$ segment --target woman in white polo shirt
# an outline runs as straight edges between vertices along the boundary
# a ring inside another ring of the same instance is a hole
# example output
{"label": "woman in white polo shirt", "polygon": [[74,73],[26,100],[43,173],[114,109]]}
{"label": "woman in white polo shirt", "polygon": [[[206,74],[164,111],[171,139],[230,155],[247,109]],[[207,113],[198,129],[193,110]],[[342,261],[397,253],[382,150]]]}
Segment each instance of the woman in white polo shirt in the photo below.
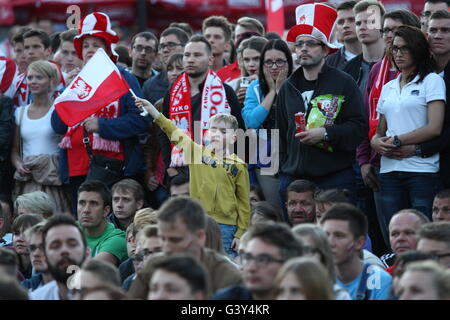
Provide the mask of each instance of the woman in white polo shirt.
{"label": "woman in white polo shirt", "polygon": [[402,158],[395,155],[395,149],[403,145],[415,145],[440,135],[443,123],[445,98],[445,84],[442,78],[435,73],[435,64],[431,56],[428,43],[423,33],[418,28],[407,26],[400,26],[394,34],[394,40],[391,49],[396,67],[401,73],[397,78],[387,83],[383,88],[378,103],[377,110],[380,116],[376,134],[371,141],[372,148],[382,155],[380,171],[380,180],[381,212],[385,220],[383,225],[388,225],[392,215],[402,209],[413,208],[425,213],[431,219],[431,209],[434,196],[441,188],[441,182],[439,174],[439,153],[423,159],[418,149],[411,157]]}

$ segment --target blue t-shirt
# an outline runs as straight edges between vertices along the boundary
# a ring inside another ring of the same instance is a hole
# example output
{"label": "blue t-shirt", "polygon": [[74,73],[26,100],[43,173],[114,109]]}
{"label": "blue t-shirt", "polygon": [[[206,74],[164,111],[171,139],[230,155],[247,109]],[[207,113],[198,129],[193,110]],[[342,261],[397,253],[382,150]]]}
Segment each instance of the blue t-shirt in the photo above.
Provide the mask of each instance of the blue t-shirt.
{"label": "blue t-shirt", "polygon": [[[388,300],[390,296],[392,284],[392,277],[385,271],[381,268],[372,264],[367,270],[368,274],[366,287],[370,291],[368,300]],[[337,284],[347,290],[353,300],[357,300],[356,299],[357,292],[362,275],[362,271],[354,280],[346,284],[342,282],[338,279],[336,281]]]}

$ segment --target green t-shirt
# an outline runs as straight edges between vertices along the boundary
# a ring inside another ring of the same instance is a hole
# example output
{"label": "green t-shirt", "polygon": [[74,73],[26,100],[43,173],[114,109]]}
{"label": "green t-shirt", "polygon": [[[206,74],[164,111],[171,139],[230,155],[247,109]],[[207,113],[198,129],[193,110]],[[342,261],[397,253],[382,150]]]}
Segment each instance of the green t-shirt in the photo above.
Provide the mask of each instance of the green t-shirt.
{"label": "green t-shirt", "polygon": [[101,252],[108,252],[115,256],[121,262],[128,258],[126,243],[126,233],[120,229],[116,229],[113,224],[107,222],[107,226],[102,234],[96,237],[90,237],[87,233],[84,228],[82,228],[86,237],[88,246],[91,250],[91,256],[94,257]]}

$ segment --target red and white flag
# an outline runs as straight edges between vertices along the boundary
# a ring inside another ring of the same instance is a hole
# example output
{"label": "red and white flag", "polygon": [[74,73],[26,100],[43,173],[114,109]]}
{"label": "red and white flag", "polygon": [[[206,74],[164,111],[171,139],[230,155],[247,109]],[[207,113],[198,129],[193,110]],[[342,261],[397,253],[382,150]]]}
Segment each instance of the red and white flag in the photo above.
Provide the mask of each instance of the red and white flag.
{"label": "red and white flag", "polygon": [[14,96],[16,90],[15,83],[15,79],[18,74],[18,69],[14,61],[10,59],[4,57],[0,57],[0,93],[1,93],[11,98]]}
{"label": "red and white flag", "polygon": [[116,66],[101,47],[99,48],[94,55],[75,78],[55,101],[55,109],[62,121],[69,126],[73,126],[119,98],[129,91],[129,86]]}

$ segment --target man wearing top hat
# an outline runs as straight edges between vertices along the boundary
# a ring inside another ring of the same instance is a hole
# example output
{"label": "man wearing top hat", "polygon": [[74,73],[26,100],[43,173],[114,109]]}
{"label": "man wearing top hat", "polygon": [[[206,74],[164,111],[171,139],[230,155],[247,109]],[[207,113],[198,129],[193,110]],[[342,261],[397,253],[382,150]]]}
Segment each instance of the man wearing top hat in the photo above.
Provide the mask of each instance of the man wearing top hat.
{"label": "man wearing top hat", "polygon": [[[336,49],[330,42],[330,35],[338,13],[326,4],[301,4],[296,10],[296,25],[289,30],[287,41],[295,44],[295,50],[301,65],[286,81],[282,86],[277,97],[277,127],[280,131],[280,200],[284,203],[286,188],[293,180],[306,179],[314,182],[320,189],[343,188],[350,190],[351,200],[355,200],[355,183],[352,165],[354,161],[356,148],[368,131],[368,124],[364,115],[362,95],[352,77],[341,71],[325,64],[325,57]],[[305,114],[306,128],[301,132],[296,132],[295,114],[300,112]]]}

